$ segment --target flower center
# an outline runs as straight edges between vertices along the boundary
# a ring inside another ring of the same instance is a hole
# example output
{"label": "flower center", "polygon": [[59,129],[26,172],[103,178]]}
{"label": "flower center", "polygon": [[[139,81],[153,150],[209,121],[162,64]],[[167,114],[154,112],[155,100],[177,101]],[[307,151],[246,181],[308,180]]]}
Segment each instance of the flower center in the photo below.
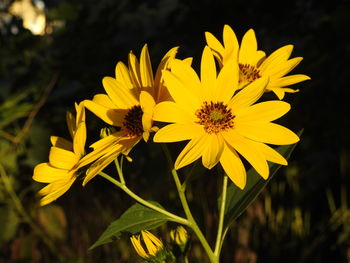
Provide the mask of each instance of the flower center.
{"label": "flower center", "polygon": [[143,133],[142,118],[143,112],[140,105],[136,105],[131,108],[126,115],[125,115],[123,124],[126,129],[127,135],[131,137],[136,136],[141,136]]}
{"label": "flower center", "polygon": [[216,134],[218,133],[234,127],[234,123],[233,120],[235,116],[232,114],[231,109],[227,108],[227,105],[223,104],[223,102],[217,102],[215,103],[211,101],[209,102],[205,101],[200,109],[196,111],[195,115],[199,119],[197,123],[203,125],[206,132],[210,134],[214,133]]}
{"label": "flower center", "polygon": [[240,71],[239,76],[239,82],[247,82],[248,84],[261,77],[260,72],[256,67],[248,64],[241,64],[240,62],[239,67]]}

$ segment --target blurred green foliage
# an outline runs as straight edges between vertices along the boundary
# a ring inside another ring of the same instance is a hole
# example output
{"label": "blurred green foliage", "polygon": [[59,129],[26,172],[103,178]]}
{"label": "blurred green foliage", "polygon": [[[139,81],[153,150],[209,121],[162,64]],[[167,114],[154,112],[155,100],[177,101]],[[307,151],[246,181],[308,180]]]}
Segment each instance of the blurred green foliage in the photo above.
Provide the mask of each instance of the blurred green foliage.
{"label": "blurred green foliage", "polygon": [[[300,0],[281,3],[277,6],[272,2],[254,0],[250,1],[206,0],[201,2],[180,0],[135,1],[131,0],[70,1],[66,0],[32,1],[38,5],[44,3],[47,26],[45,35],[34,35],[22,26],[22,19],[8,13],[13,0],[2,0],[0,6],[0,262],[125,262],[138,261],[127,239],[87,251],[107,225],[124,212],[133,202],[98,178],[84,188],[78,183],[53,205],[38,208],[36,192],[43,186],[31,181],[34,165],[48,160],[49,135],[69,136],[65,124],[65,112],[73,108],[73,104],[103,91],[101,82],[102,76],[113,75],[116,61],[126,61],[129,50],[138,55],[144,43],[148,43],[154,66],[171,47],[180,45],[179,57],[193,56],[196,68],[204,42],[204,32],[209,31],[220,37],[224,24],[230,24],[240,38],[248,28],[255,28],[260,48],[269,53],[285,44],[295,44],[293,56],[304,56],[304,61],[292,72],[308,74],[313,80],[298,85],[299,93],[287,96],[286,100],[293,105],[288,118],[280,120],[295,131],[304,128],[303,139],[293,153],[288,167],[282,169],[249,209],[238,218],[223,250],[222,262],[350,262],[349,189],[350,153],[348,127],[349,123],[347,103],[349,46],[347,41],[350,5],[348,1],[324,2],[313,0]],[[135,191],[146,198],[152,198],[173,209],[174,192],[167,193],[162,185],[171,183],[171,179],[155,175],[152,170],[159,165],[160,152],[158,148],[143,144],[133,151],[134,163],[128,166],[128,180]],[[203,194],[217,192],[217,182],[210,172],[206,172],[201,180],[195,178],[188,197],[203,225],[208,226],[204,234],[214,237],[217,218],[210,215],[216,209],[215,198],[203,205]],[[98,135],[97,128],[101,123],[91,118],[88,129],[89,140],[94,141]],[[202,263],[206,261],[197,244],[193,244],[191,257]],[[168,228],[162,227],[159,232],[165,233]]]}

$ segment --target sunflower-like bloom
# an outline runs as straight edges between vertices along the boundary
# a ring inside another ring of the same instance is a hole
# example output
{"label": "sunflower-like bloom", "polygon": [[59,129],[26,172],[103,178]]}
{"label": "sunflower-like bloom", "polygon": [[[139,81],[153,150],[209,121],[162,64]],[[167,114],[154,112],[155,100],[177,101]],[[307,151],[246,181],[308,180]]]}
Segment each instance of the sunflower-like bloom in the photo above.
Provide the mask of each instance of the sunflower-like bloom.
{"label": "sunflower-like bloom", "polygon": [[128,155],[130,151],[142,138],[147,141],[151,132],[158,130],[153,125],[153,110],[156,103],[169,99],[169,94],[163,83],[162,75],[161,74],[163,69],[167,69],[171,60],[176,56],[177,48],[171,49],[163,58],[158,67],[155,77],[153,75],[150,58],[147,45],[141,50],[140,63],[131,51],[129,57],[129,63],[128,67],[122,62],[117,63],[115,77],[103,77],[103,85],[107,94],[98,94],[94,96],[93,100],[85,100],[84,103],[87,108],[106,123],[112,126],[119,127],[120,130],[102,139],[91,145],[93,152],[92,159],[99,155],[99,159],[88,168],[83,184],[84,185],[109,164],[120,154]]}
{"label": "sunflower-like bloom", "polygon": [[285,127],[270,122],[289,112],[290,105],[282,101],[270,101],[254,104],[262,95],[268,82],[268,77],[262,77],[248,85],[232,96],[239,88],[239,67],[236,60],[232,59],[225,64],[217,75],[214,57],[209,47],[205,47],[202,57],[200,79],[190,66],[178,60],[173,60],[171,71],[164,71],[163,75],[165,83],[174,101],[161,102],[154,109],[154,120],[171,123],[158,131],[154,137],[154,142],[173,142],[190,140],[177,158],[175,164],[175,169],[179,169],[202,157],[202,162],[205,167],[210,169],[220,162],[226,173],[237,186],[243,189],[246,183],[246,171],[238,153],[246,159],[265,180],[269,175],[268,161],[286,165],[287,161],[273,149],[265,144],[283,145],[296,143],[299,139],[297,135]]}
{"label": "sunflower-like bloom", "polygon": [[223,45],[209,32],[205,33],[206,40],[208,45],[212,50],[220,65],[225,65],[229,61],[231,57],[235,58],[238,62],[240,71],[239,76],[239,88],[243,88],[252,82],[263,77],[269,77],[269,82],[265,90],[274,92],[280,100],[284,98],[285,92],[292,93],[299,91],[289,88],[284,87],[301,82],[310,79],[307,75],[300,74],[285,76],[302,61],[302,57],[289,58],[293,49],[293,45],[287,45],[278,49],[266,58],[265,52],[257,49],[257,40],[253,29],[248,30],[243,37],[240,46],[239,46],[237,38],[234,32],[230,26],[226,25],[225,24],[223,32]]}
{"label": "sunflower-like bloom", "polygon": [[[132,235],[130,239],[138,255],[145,259],[148,259],[154,257],[158,253],[162,251],[164,247],[162,241],[155,236],[151,233],[149,231],[143,230],[140,235]],[[141,238],[142,235],[142,240]]]}
{"label": "sunflower-like bloom", "polygon": [[76,179],[79,173],[79,169],[86,163],[83,159],[85,149],[86,135],[85,112],[83,103],[75,104],[76,112],[76,118],[69,112],[67,112],[67,123],[70,134],[74,142],[72,142],[60,137],[54,136],[50,137],[52,145],[49,155],[49,162],[39,164],[34,168],[33,180],[44,183],[48,183],[48,185],[41,189],[38,194],[44,197],[39,201],[42,206],[50,203],[62,195],[69,189]]}

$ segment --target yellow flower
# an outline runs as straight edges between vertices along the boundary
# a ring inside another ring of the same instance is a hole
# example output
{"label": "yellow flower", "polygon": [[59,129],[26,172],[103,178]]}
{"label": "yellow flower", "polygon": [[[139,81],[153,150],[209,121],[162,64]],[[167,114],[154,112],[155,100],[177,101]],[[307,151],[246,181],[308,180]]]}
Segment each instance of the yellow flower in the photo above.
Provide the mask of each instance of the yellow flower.
{"label": "yellow flower", "polygon": [[84,161],[82,158],[84,155],[84,150],[86,139],[86,135],[85,112],[83,103],[78,104],[75,104],[76,114],[76,118],[69,112],[67,112],[67,123],[70,134],[74,142],[72,142],[60,137],[55,136],[51,136],[51,141],[52,145],[49,156],[49,162],[39,164],[34,168],[33,180],[44,183],[48,183],[48,185],[41,189],[38,194],[44,197],[39,201],[42,206],[50,203],[65,193],[71,186],[77,178],[79,169],[83,166]]}
{"label": "yellow flower", "polygon": [[185,228],[182,226],[178,226],[177,228],[170,231],[169,236],[170,234],[170,239],[178,245],[180,245],[178,246],[186,245],[187,242],[189,237],[187,232]]}
{"label": "yellow flower", "polygon": [[310,79],[307,75],[300,74],[285,76],[301,62],[302,57],[298,57],[290,59],[289,58],[293,49],[293,45],[287,45],[278,49],[266,58],[265,52],[257,49],[257,41],[253,29],[248,30],[245,34],[242,39],[241,45],[239,46],[237,38],[234,32],[230,26],[226,25],[225,24],[223,32],[223,45],[209,32],[205,33],[207,43],[214,53],[215,56],[221,65],[225,65],[230,59],[236,59],[239,64],[240,73],[239,84],[239,88],[243,88],[250,83],[262,77],[269,77],[269,81],[265,91],[273,91],[279,99],[283,99],[285,92],[293,93],[299,91],[289,88],[284,88],[284,87]]}
{"label": "yellow flower", "polygon": [[[145,259],[155,256],[158,252],[163,250],[163,244],[161,240],[148,231],[141,231],[141,235],[133,235],[130,239],[138,255]],[[142,239],[141,241],[141,237],[142,235]]]}
{"label": "yellow flower", "polygon": [[120,128],[120,130],[102,139],[91,145],[94,150],[92,158],[98,157],[99,158],[87,171],[83,184],[84,185],[109,164],[120,154],[128,155],[130,151],[142,138],[147,142],[149,137],[150,132],[158,130],[153,125],[153,110],[156,103],[169,99],[169,94],[163,83],[162,74],[162,70],[169,68],[169,63],[175,56],[178,48],[173,48],[165,55],[160,63],[154,78],[153,74],[147,44],[142,49],[139,62],[134,54],[130,51],[129,58],[129,63],[128,68],[123,62],[118,62],[116,66],[116,77],[103,77],[103,85],[107,94],[98,94],[94,96],[93,100],[84,100],[85,106],[98,117],[108,124]]}
{"label": "yellow flower", "polygon": [[175,169],[179,169],[202,157],[202,162],[205,167],[210,169],[220,162],[226,173],[236,185],[243,189],[246,183],[246,172],[238,153],[246,159],[265,180],[269,174],[268,161],[286,165],[287,161],[278,153],[264,143],[279,145],[292,144],[299,140],[296,134],[284,127],[270,122],[289,112],[290,105],[282,101],[270,101],[253,104],[261,97],[268,82],[268,78],[262,77],[248,85],[233,96],[232,96],[239,88],[239,68],[236,60],[231,60],[223,66],[218,75],[213,54],[209,48],[205,47],[202,57],[200,79],[190,66],[178,60],[173,60],[171,71],[164,71],[163,75],[165,83],[174,101],[161,102],[155,107],[154,120],[171,123],[158,131],[154,137],[154,142],[173,142],[190,140],[186,146],[179,155],[175,163]]}

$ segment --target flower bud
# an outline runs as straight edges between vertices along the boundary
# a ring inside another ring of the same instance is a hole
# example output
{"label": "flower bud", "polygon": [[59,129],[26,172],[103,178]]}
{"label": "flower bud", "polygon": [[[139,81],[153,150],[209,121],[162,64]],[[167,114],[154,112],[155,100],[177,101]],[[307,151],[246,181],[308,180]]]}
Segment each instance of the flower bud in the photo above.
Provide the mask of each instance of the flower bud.
{"label": "flower bud", "polygon": [[178,226],[177,228],[170,231],[170,237],[173,242],[180,246],[185,246],[187,243],[189,237],[187,232],[185,228],[182,226]]}
{"label": "flower bud", "polygon": [[148,231],[141,231],[141,235],[135,235],[130,238],[131,242],[133,245],[138,255],[145,259],[148,259],[155,256],[161,251],[163,250],[163,244],[161,240]]}

